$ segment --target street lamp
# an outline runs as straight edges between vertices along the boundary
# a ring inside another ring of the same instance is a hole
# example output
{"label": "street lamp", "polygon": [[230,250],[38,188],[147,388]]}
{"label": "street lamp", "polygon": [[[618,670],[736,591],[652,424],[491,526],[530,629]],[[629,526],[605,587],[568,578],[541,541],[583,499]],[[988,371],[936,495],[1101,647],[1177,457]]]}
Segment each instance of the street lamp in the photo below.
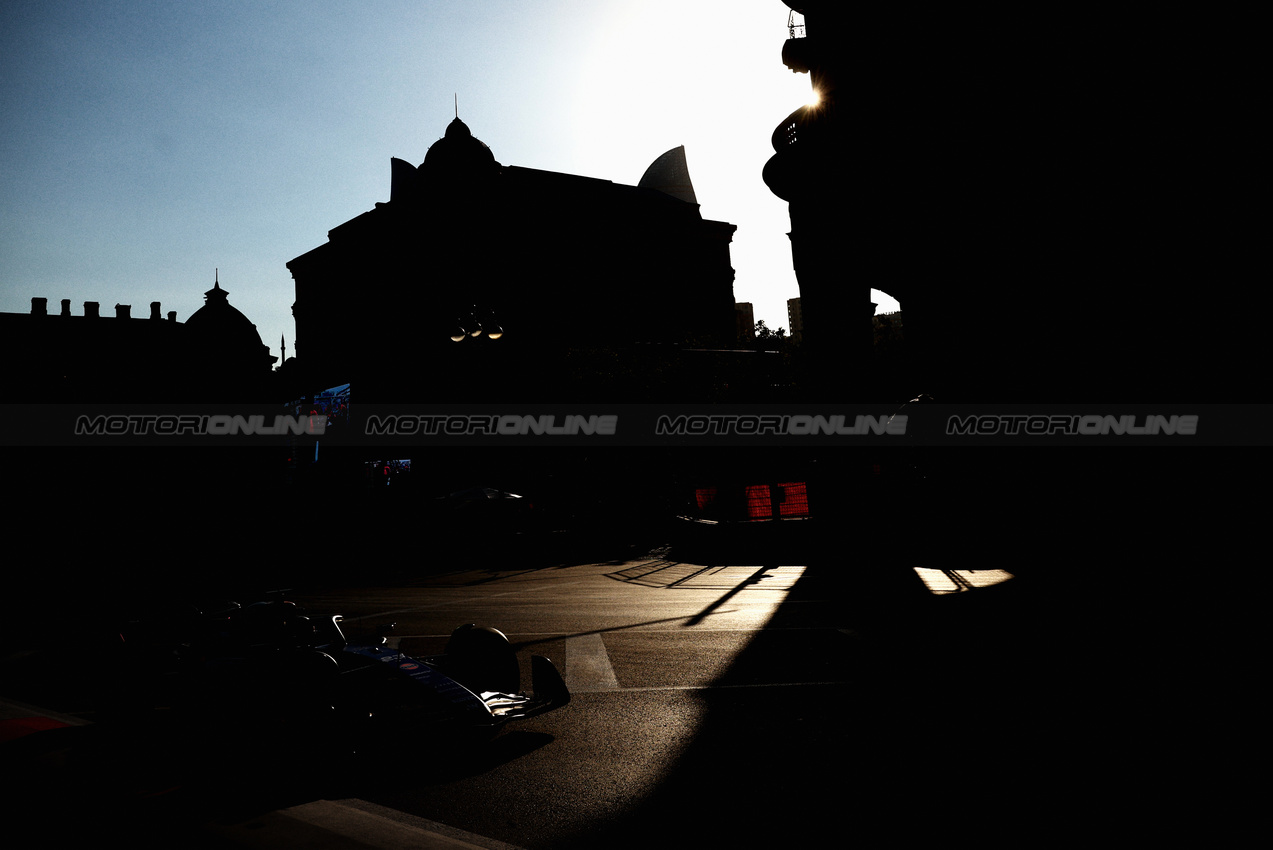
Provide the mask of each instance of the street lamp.
{"label": "street lamp", "polygon": [[481,310],[487,318],[485,322],[478,319],[479,311],[478,306],[474,304],[467,318],[457,317],[455,327],[451,334],[451,340],[455,342],[462,342],[467,337],[478,339],[485,333],[488,338],[494,340],[501,338],[503,334],[503,329],[495,319],[493,311],[489,310]]}

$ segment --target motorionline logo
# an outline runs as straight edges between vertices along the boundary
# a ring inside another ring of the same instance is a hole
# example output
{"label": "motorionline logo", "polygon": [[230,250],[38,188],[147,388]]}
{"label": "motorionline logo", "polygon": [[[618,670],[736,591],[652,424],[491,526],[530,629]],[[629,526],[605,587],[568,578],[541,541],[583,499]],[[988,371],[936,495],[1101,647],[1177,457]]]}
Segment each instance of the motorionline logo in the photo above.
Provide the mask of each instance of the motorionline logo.
{"label": "motorionline logo", "polygon": [[851,418],[845,415],[729,415],[707,414],[703,415],[660,415],[656,421],[655,430],[659,436],[718,436],[722,435],[765,436],[862,435],[871,434],[903,435],[906,431],[907,415],[880,416],[860,415]]}
{"label": "motorionline logo", "polygon": [[264,415],[210,415],[100,414],[95,416],[80,415],[76,420],[74,433],[78,436],[133,436],[138,435],[183,436],[189,435],[206,436],[262,435],[267,436],[298,435],[325,435],[327,418],[323,415],[297,416],[277,415],[269,419]]}
{"label": "motorionline logo", "polygon": [[490,436],[561,435],[580,436],[594,435],[611,436],[616,434],[618,416],[613,414],[601,415],[513,415],[410,414],[406,415],[371,415],[366,420],[365,433],[370,436],[394,435],[401,436]]}
{"label": "motorionline logo", "polygon": [[945,427],[947,435],[989,436],[994,435],[1030,435],[1034,436],[1057,435],[1095,436],[1114,435],[1196,435],[1199,417],[1195,415],[1148,415],[1140,417],[1132,415],[1054,415],[991,414],[985,415],[950,416]]}

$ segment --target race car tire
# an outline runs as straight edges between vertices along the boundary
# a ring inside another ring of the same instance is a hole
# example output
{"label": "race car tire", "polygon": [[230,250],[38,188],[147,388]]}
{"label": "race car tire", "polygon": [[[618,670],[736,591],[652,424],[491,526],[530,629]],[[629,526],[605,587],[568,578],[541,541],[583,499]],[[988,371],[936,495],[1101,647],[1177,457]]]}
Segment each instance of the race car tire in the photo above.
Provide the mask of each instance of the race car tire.
{"label": "race car tire", "polygon": [[496,629],[466,623],[453,631],[446,646],[447,672],[455,680],[477,694],[493,691],[512,694],[518,692],[520,687],[520,668],[514,649],[504,634]]}

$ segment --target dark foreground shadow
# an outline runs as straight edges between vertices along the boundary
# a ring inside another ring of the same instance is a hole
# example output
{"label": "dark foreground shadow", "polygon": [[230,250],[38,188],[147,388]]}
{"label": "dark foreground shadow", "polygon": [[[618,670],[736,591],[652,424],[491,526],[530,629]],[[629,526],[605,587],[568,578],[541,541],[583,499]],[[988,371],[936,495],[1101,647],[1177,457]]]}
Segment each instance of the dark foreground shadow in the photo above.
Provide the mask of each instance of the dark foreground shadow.
{"label": "dark foreground shadow", "polygon": [[[1210,814],[1219,800],[1199,719],[1216,720],[1192,640],[1181,640],[1178,618],[1208,614],[1201,597],[1183,602],[1175,593],[1195,568],[1199,539],[1180,524],[1165,532],[1155,510],[1096,513],[1076,493],[1090,465],[1070,477],[1059,462],[1033,471],[1034,485],[1022,491],[1016,476],[983,479],[983,493],[1008,485],[1017,508],[996,514],[996,521],[1017,524],[1012,534],[944,537],[951,568],[1004,567],[1016,576],[1000,584],[944,596],[932,595],[897,550],[858,546],[852,558],[826,544],[772,620],[773,626],[825,623],[816,640],[784,641],[785,631],[761,632],[703,697],[706,712],[694,741],[652,795],[600,829],[556,847],[640,847],[675,841],[686,845],[817,846],[831,837],[907,843],[965,834],[991,846],[1025,846],[1046,838],[1075,841],[1109,829],[1157,837],[1222,829]],[[1171,476],[1112,475],[1109,457],[1101,458],[1102,486],[1165,485]],[[800,670],[789,680],[815,684],[766,687],[725,687],[757,681],[756,670]],[[926,525],[954,529],[951,516],[915,517]]]}
{"label": "dark foreground shadow", "polygon": [[[984,843],[1021,846],[1046,836],[1077,838],[1097,833],[1102,816],[1139,835],[1199,827],[1205,811],[1215,811],[1216,752],[1234,750],[1211,744],[1232,694],[1210,671],[1239,646],[1225,641],[1222,656],[1204,653],[1216,613],[1245,592],[1227,551],[1209,542],[1240,519],[1193,510],[1214,492],[1198,485],[1216,458],[1151,455],[1131,465],[1097,452],[1038,461],[1020,454],[970,484],[977,462],[946,477],[960,486],[903,513],[896,537],[833,522],[773,623],[800,624],[814,605],[829,628],[792,658],[763,635],[742,652],[717,684],[746,684],[752,671],[774,665],[831,671],[809,685],[721,688],[704,692],[704,721],[696,737],[653,794],[588,833],[551,846],[630,847],[669,843],[811,845],[826,833],[930,839],[963,830]],[[340,504],[257,506],[235,489],[215,493],[187,485],[145,500],[107,500],[81,517],[64,507],[47,525],[24,525],[25,533],[56,546],[61,567],[55,574],[36,562],[13,565],[19,612],[4,625],[47,647],[41,687],[69,683],[88,661],[74,650],[96,614],[118,615],[114,605],[193,586],[224,589],[231,576],[283,587],[298,575],[356,570],[360,580],[394,559],[418,558],[426,541],[383,535],[373,516],[349,535],[328,522],[342,516]],[[142,780],[126,805],[116,805],[128,784],[106,769],[80,770],[74,788],[43,781],[41,768],[68,755],[55,747],[39,755],[8,798],[48,833],[115,827],[146,823],[162,834],[179,798],[144,758],[128,762]],[[994,587],[939,598],[927,592],[910,567],[919,555],[961,568],[1002,565],[1017,577]],[[209,773],[234,792],[265,774],[251,758]],[[540,746],[540,738],[506,739],[510,758]],[[110,551],[128,551],[125,563],[102,557]],[[445,773],[410,781],[447,783]],[[52,500],[56,486],[36,493]],[[1219,583],[1222,595],[1201,593]]]}
{"label": "dark foreground shadow", "polygon": [[204,727],[195,728],[151,715],[145,723],[78,726],[35,734],[0,746],[10,830],[27,834],[32,843],[13,846],[63,846],[106,836],[118,836],[137,847],[220,846],[204,826],[245,824],[267,813],[315,801],[420,793],[420,789],[443,788],[462,779],[488,772],[527,755],[553,741],[551,735],[511,729],[487,741],[451,745],[445,736],[405,733],[383,751],[353,757],[324,747],[279,738],[230,740]]}

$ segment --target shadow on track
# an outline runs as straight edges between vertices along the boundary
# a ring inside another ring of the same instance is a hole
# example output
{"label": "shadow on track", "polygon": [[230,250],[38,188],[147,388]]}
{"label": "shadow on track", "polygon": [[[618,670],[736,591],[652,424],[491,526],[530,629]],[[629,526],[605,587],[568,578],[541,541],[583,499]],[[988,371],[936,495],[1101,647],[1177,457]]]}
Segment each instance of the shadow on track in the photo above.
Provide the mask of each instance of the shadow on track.
{"label": "shadow on track", "polygon": [[[692,742],[652,794],[599,828],[556,847],[640,847],[674,840],[687,846],[819,846],[828,836],[889,837],[899,843],[948,838],[952,830],[968,830],[986,845],[1013,846],[1034,843],[1042,835],[1078,840],[1102,829],[1135,830],[1147,835],[1198,827],[1207,820],[1193,800],[1213,797],[1196,771],[1202,759],[1188,719],[1204,698],[1187,686],[1195,669],[1169,619],[1194,607],[1165,607],[1163,589],[1193,568],[1197,537],[1180,526],[1164,530],[1152,510],[1096,515],[1079,495],[1091,464],[1069,472],[1073,457],[1031,467],[1030,478],[999,473],[966,483],[961,499],[929,503],[964,506],[913,518],[942,542],[910,553],[857,539],[850,559],[838,527],[822,532],[804,573],[770,624],[799,624],[817,609],[819,622],[835,623],[822,640],[799,643],[780,640],[782,630],[762,632],[736,657],[717,685],[755,681],[758,671],[794,668],[835,674],[788,687],[714,688],[702,692],[705,716]],[[1016,577],[995,585],[942,596],[931,594],[912,567],[936,550],[949,568],[1003,567]],[[1108,456],[1098,462],[1107,487],[1165,481],[1136,464],[1116,476]],[[1156,565],[1152,571],[1124,568],[1146,556]],[[993,523],[968,505],[995,505]],[[1052,530],[1090,528],[1093,536]],[[994,527],[1003,533],[967,532]]]}

